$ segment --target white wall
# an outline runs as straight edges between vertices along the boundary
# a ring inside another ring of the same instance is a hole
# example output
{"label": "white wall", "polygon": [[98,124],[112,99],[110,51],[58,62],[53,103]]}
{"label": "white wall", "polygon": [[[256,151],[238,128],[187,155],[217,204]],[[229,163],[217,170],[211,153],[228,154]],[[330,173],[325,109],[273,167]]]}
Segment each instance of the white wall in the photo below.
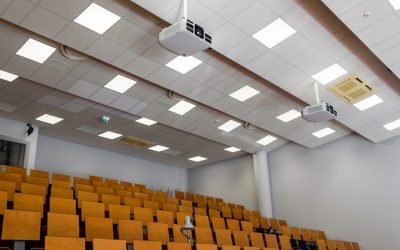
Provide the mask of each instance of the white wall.
{"label": "white wall", "polygon": [[189,170],[189,191],[192,192],[222,198],[227,202],[245,205],[246,209],[258,210],[256,191],[254,183],[254,174],[251,155],[241,157],[224,161],[206,166],[195,168]]}
{"label": "white wall", "polygon": [[145,184],[149,187],[156,190],[161,189],[164,191],[168,188],[171,190],[179,189],[183,191],[187,191],[187,170],[171,166],[161,164],[111,152],[56,139],[39,135],[36,163],[36,169],[52,172],[63,173],[74,176],[87,177],[90,175],[96,175],[120,180]]}
{"label": "white wall", "polygon": [[28,128],[26,123],[19,122],[0,117],[0,137],[4,138],[4,139],[13,141],[26,144],[25,167],[29,169],[34,168],[35,164],[35,159],[36,155],[37,145],[38,132],[39,130],[37,126],[33,126],[35,131],[28,137],[26,133]]}
{"label": "white wall", "polygon": [[272,195],[273,210],[276,217],[287,219],[291,225],[324,230],[329,238],[346,240],[359,242],[362,250],[388,250],[399,249],[400,243],[400,237],[398,237],[398,225],[400,225],[400,180],[400,137],[388,141],[381,144],[374,144],[356,135],[351,135],[337,141],[313,150],[308,149],[292,143],[270,153],[268,157],[269,161]]}

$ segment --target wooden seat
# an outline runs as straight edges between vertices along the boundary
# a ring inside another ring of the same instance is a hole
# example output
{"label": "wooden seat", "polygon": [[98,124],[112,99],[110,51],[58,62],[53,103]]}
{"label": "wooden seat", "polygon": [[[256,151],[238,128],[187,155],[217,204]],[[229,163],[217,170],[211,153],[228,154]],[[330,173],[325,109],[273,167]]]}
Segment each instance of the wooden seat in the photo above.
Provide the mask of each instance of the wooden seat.
{"label": "wooden seat", "polygon": [[175,191],[175,198],[179,200],[184,200],[185,198],[184,192],[179,191]]}
{"label": "wooden seat", "polygon": [[319,239],[317,241],[318,250],[327,250],[327,246],[325,240]]}
{"label": "wooden seat", "polygon": [[183,206],[190,207],[192,208],[193,206],[193,202],[189,200],[181,200],[180,202],[182,203],[179,203]]}
{"label": "wooden seat", "polygon": [[247,221],[249,221],[249,216],[253,215],[252,214],[252,212],[253,211],[249,210],[243,209],[245,210],[242,210],[243,215],[243,219]]}
{"label": "wooden seat", "polygon": [[144,200],[143,207],[148,208],[150,208],[152,210],[153,214],[153,216],[157,216],[157,210],[161,209],[160,208],[159,202],[154,201],[150,201]]}
{"label": "wooden seat", "polygon": [[26,194],[41,196],[42,196],[43,200],[43,202],[44,204],[46,200],[47,188],[47,187],[40,185],[26,183],[22,183],[21,188],[21,193]]}
{"label": "wooden seat", "polygon": [[[243,250],[260,250],[260,248],[258,247],[244,247]],[[273,250],[275,249],[267,248],[262,249],[265,250]]]}
{"label": "wooden seat", "polygon": [[216,210],[218,207],[218,206],[215,200],[207,200],[207,205],[209,210],[210,209]]}
{"label": "wooden seat", "polygon": [[188,192],[186,192],[185,199],[189,201],[195,201],[195,194]]}
{"label": "wooden seat", "polygon": [[279,219],[278,222],[279,225],[282,226],[288,226],[286,220]]}
{"label": "wooden seat", "polygon": [[53,187],[53,186],[51,187],[51,191],[50,193],[51,197],[65,198],[69,199],[73,199],[73,190],[69,189]]}
{"label": "wooden seat", "polygon": [[205,227],[210,228],[210,223],[209,218],[208,216],[200,215],[195,215],[195,223],[196,227]]}
{"label": "wooden seat", "polygon": [[[292,237],[293,239],[298,241],[302,240],[301,235],[300,229],[296,227],[291,227],[290,230],[291,228]],[[281,228],[283,227],[285,226],[281,226]]]}
{"label": "wooden seat", "polygon": [[165,203],[164,202],[162,207],[164,211],[169,211],[173,213],[174,218],[176,218],[176,215],[178,206],[174,204]]}
{"label": "wooden seat", "polygon": [[40,240],[40,235],[41,213],[39,212],[11,210],[6,209],[4,215],[2,229],[2,233],[1,240]]}
{"label": "wooden seat", "polygon": [[49,236],[62,237],[69,237],[78,238],[79,236],[79,219],[78,215],[61,214],[55,213],[50,213],[49,211],[48,215],[47,226],[47,235]]}
{"label": "wooden seat", "polygon": [[128,206],[111,204],[109,206],[109,218],[111,218],[113,222],[113,224],[118,224],[118,221],[121,220],[129,220],[130,218],[130,209]]}
{"label": "wooden seat", "polygon": [[153,222],[153,213],[151,209],[150,208],[134,207],[134,219],[138,221],[142,221],[143,225],[146,225],[147,222]]}
{"label": "wooden seat", "polygon": [[267,234],[263,235],[265,236],[266,243],[266,247],[269,248],[279,249],[279,245],[277,240],[277,236],[274,234]]}
{"label": "wooden seat", "polygon": [[186,224],[185,223],[185,217],[187,216],[191,216],[192,218],[192,214],[191,213],[181,212],[177,212],[177,224],[182,225]]}
{"label": "wooden seat", "polygon": [[169,228],[173,228],[172,227],[174,223],[174,216],[173,212],[169,211],[167,211],[157,210],[157,222],[167,224]]}
{"label": "wooden seat", "polygon": [[191,213],[192,215],[193,211],[193,207],[186,206],[180,205],[179,208],[179,212]]}
{"label": "wooden seat", "polygon": [[162,246],[161,242],[153,241],[143,241],[135,240],[133,245],[135,250],[162,250]]}
{"label": "wooden seat", "polygon": [[168,248],[166,249],[171,250],[191,250],[192,248],[190,244],[188,243],[182,243],[172,242],[168,242]]}
{"label": "wooden seat", "polygon": [[53,180],[58,180],[66,182],[70,182],[71,179],[69,175],[67,175],[56,173],[52,173],[52,180],[55,181]]}
{"label": "wooden seat", "polygon": [[232,231],[238,231],[242,230],[240,228],[239,220],[229,219],[227,219],[227,221],[228,229]]}
{"label": "wooden seat", "polygon": [[218,250],[218,246],[213,244],[196,244],[196,249],[199,250]]}
{"label": "wooden seat", "polygon": [[149,194],[134,192],[134,198],[144,200],[149,200]]}
{"label": "wooden seat", "polygon": [[197,207],[200,208],[207,209],[207,204],[206,200],[202,199],[198,200],[197,201]]}
{"label": "wooden seat", "polygon": [[291,237],[292,235],[292,233],[289,227],[284,226],[283,225],[280,229],[282,235],[285,235]]}
{"label": "wooden seat", "polygon": [[211,220],[213,230],[215,231],[215,229],[226,229],[225,219],[223,218],[212,217]]}
{"label": "wooden seat", "polygon": [[34,177],[38,177],[40,178],[47,179],[48,181],[49,177],[49,172],[45,171],[38,170],[34,169],[30,169],[30,176]]}
{"label": "wooden seat", "polygon": [[241,220],[243,219],[243,216],[242,209],[238,208],[232,208],[232,214],[234,219]]}
{"label": "wooden seat", "polygon": [[326,237],[324,232],[322,231],[317,231],[318,235],[318,239],[321,239],[326,240]]}
{"label": "wooden seat", "polygon": [[[222,250],[240,250],[241,249],[240,246],[233,246],[223,245],[221,249]],[[247,249],[246,247],[245,249]]]}
{"label": "wooden seat", "polygon": [[234,231],[233,234],[234,241],[236,246],[244,247],[249,246],[250,246],[248,236],[248,232],[242,231]]}
{"label": "wooden seat", "polygon": [[281,245],[281,249],[288,250],[292,250],[291,242],[290,241],[290,237],[285,235],[279,235],[279,240]]}
{"label": "wooden seat", "polygon": [[94,188],[98,195],[99,199],[99,201],[103,201],[102,200],[103,195],[113,195],[113,193],[114,193],[112,189],[107,187],[94,187]]}
{"label": "wooden seat", "polygon": [[98,239],[93,239],[93,250],[111,250],[109,249],[116,250],[126,250],[126,241],[122,240],[116,240]]}
{"label": "wooden seat", "polygon": [[53,180],[52,183],[52,187],[56,187],[60,188],[69,189],[71,188],[71,185],[69,181]]}
{"label": "wooden seat", "polygon": [[15,193],[13,206],[14,210],[30,211],[35,212],[40,212],[40,213],[43,218],[43,209],[44,203],[43,198],[42,196],[32,195],[27,194]]}
{"label": "wooden seat", "polygon": [[260,220],[258,216],[250,215],[248,219],[249,219],[249,220],[252,224],[253,228],[260,228]]}
{"label": "wooden seat", "polygon": [[175,206],[179,206],[179,199],[175,198],[167,198],[165,203],[177,205]]}
{"label": "wooden seat", "polygon": [[76,200],[72,199],[68,199],[55,197],[50,197],[50,212],[54,213],[67,214],[75,215],[76,213]]}
{"label": "wooden seat", "polygon": [[196,242],[200,244],[214,244],[214,241],[212,235],[211,228],[203,227],[196,227],[195,230]]}
{"label": "wooden seat", "polygon": [[220,211],[214,209],[210,209],[208,210],[209,214],[210,219],[211,218],[215,217],[220,218],[221,216]]}
{"label": "wooden seat", "polygon": [[95,183],[93,182],[96,181],[103,182],[104,180],[104,178],[103,177],[90,175],[89,178],[91,184]]}
{"label": "wooden seat", "polygon": [[269,221],[271,229],[275,231],[279,231],[280,227],[279,228],[278,220],[274,219],[275,218],[270,218]]}
{"label": "wooden seat", "polygon": [[202,208],[195,207],[194,209],[194,213],[197,215],[202,215],[207,216],[207,213],[206,209]]}
{"label": "wooden seat", "polygon": [[253,227],[251,222],[247,221],[241,221],[241,226],[242,230],[240,231],[244,231],[249,233],[252,232],[253,232]]}
{"label": "wooden seat", "polygon": [[217,244],[218,247],[222,247],[222,245],[233,245],[231,233],[231,231],[226,229],[216,229],[215,232]]}
{"label": "wooden seat", "polygon": [[0,180],[4,181],[13,182],[15,183],[15,190],[19,191],[21,190],[21,186],[23,178],[23,175],[15,173],[11,173],[1,172],[0,170]]}
{"label": "wooden seat", "polygon": [[116,192],[116,196],[117,194],[120,198],[120,204],[124,204],[125,200],[125,197],[131,198],[132,196],[132,195],[130,191],[121,190],[117,190]]}
{"label": "wooden seat", "polygon": [[311,230],[309,230],[311,241],[315,241],[314,242],[318,240],[318,234],[316,230],[309,229]]}
{"label": "wooden seat", "polygon": [[7,208],[8,193],[3,191],[0,191],[0,215],[4,215],[4,213]]}
{"label": "wooden seat", "polygon": [[95,217],[104,218],[105,216],[105,210],[104,205],[103,203],[84,201],[82,201],[81,218],[82,221],[85,221],[87,217]]}
{"label": "wooden seat", "polygon": [[88,217],[86,218],[85,227],[86,237],[86,241],[91,241],[94,239],[113,239],[113,231],[112,220],[108,218]]}
{"label": "wooden seat", "polygon": [[116,205],[120,205],[120,197],[118,196],[106,194],[102,194],[102,198],[101,200],[103,204],[104,202],[105,207],[105,211],[109,211],[109,205],[112,204]]}
{"label": "wooden seat", "polygon": [[136,199],[128,197],[126,197],[124,198],[124,202],[123,204],[130,207],[130,211],[133,212],[135,207],[143,207],[142,202],[140,199]]}
{"label": "wooden seat", "polygon": [[260,226],[261,228],[266,230],[270,229],[270,226],[268,218],[262,217],[260,219]]}
{"label": "wooden seat", "polygon": [[75,188],[77,184],[90,185],[91,185],[90,180],[88,179],[78,177],[74,177],[73,180],[75,186]]}
{"label": "wooden seat", "polygon": [[119,234],[118,238],[121,240],[126,240],[126,242],[131,243],[135,240],[143,240],[143,226],[141,221],[123,220],[119,220],[118,223],[118,234]]}
{"label": "wooden seat", "polygon": [[14,195],[16,188],[16,183],[14,182],[0,180],[0,191],[8,192],[7,193],[7,200],[9,201],[13,201],[14,199]]}
{"label": "wooden seat", "polygon": [[80,208],[82,207],[82,203],[83,201],[98,202],[98,195],[95,193],[83,191],[78,191],[77,195],[78,201],[78,208]]}
{"label": "wooden seat", "polygon": [[335,241],[337,250],[345,250],[345,246],[343,241],[339,241],[337,240]]}
{"label": "wooden seat", "polygon": [[335,241],[333,240],[326,240],[328,250],[336,250]]}
{"label": "wooden seat", "polygon": [[[184,231],[185,235],[181,232],[181,225],[175,224],[173,226],[173,236],[174,242],[187,243],[187,239],[186,232],[185,233]],[[193,236],[191,231],[190,234],[190,238],[193,239]]]}
{"label": "wooden seat", "polygon": [[44,186],[46,188],[46,192],[49,184],[49,182],[47,178],[45,178],[33,176],[26,176],[26,183],[38,185]]}
{"label": "wooden seat", "polygon": [[169,241],[168,225],[163,223],[148,222],[147,224],[148,240],[153,241],[158,241],[162,243],[162,245],[167,245],[167,244]]}
{"label": "wooden seat", "polygon": [[261,233],[252,232],[251,231],[250,236],[251,245],[257,247],[261,248],[261,249],[265,247],[263,236]]}
{"label": "wooden seat", "polygon": [[359,244],[357,242],[353,242],[351,243],[352,245],[352,249],[355,250],[360,250]]}
{"label": "wooden seat", "polygon": [[6,166],[6,171],[4,172],[9,173],[19,174],[23,176],[26,176],[26,168],[22,167],[14,166]]}
{"label": "wooden seat", "polygon": [[93,192],[94,190],[93,186],[89,185],[81,184],[75,184],[75,192],[83,191],[86,192]]}
{"label": "wooden seat", "polygon": [[302,228],[300,230],[303,242],[304,241],[311,241],[311,237],[310,232],[308,229]]}
{"label": "wooden seat", "polygon": [[47,236],[45,238],[45,250],[85,250],[85,239],[83,238],[60,237],[59,237]]}
{"label": "wooden seat", "polygon": [[227,218],[232,218],[232,213],[231,208],[227,207],[221,207],[222,217]]}

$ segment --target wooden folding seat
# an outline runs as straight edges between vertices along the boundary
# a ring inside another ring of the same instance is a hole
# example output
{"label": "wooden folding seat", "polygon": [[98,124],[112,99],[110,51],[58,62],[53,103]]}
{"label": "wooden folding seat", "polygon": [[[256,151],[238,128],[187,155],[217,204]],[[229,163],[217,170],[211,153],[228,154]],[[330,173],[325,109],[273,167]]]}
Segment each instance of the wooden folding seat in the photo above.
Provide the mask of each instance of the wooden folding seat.
{"label": "wooden folding seat", "polygon": [[58,180],[66,182],[70,182],[71,181],[71,177],[68,175],[61,174],[57,173],[52,173],[52,180],[55,181],[53,180]]}
{"label": "wooden folding seat", "polygon": [[209,218],[208,216],[200,215],[195,215],[195,221],[196,227],[205,227],[210,228],[210,223]]}
{"label": "wooden folding seat", "polygon": [[193,201],[191,202],[195,201],[195,194],[187,192],[186,193],[186,198],[185,199],[189,201]]}
{"label": "wooden folding seat", "polygon": [[249,221],[249,216],[253,215],[252,214],[252,211],[244,209],[243,211],[242,209],[243,215],[243,219],[247,221]]}
{"label": "wooden folding seat", "polygon": [[113,239],[114,237],[112,220],[108,218],[90,217],[89,215],[86,219],[85,226],[86,241],[91,241],[94,239]]}
{"label": "wooden folding seat", "polygon": [[[260,248],[258,247],[244,247],[243,250],[260,250]],[[262,250],[271,250],[272,249],[267,248],[266,248],[264,249]],[[273,248],[272,250],[275,250]]]}
{"label": "wooden folding seat", "polygon": [[133,245],[135,250],[162,250],[162,246],[161,242],[155,241],[141,241],[135,240]]}
{"label": "wooden folding seat", "polygon": [[79,219],[78,215],[62,214],[48,212],[47,227],[47,235],[49,236],[62,237],[71,237],[78,238],[79,236]]}
{"label": "wooden folding seat", "polygon": [[205,196],[205,200],[210,201],[215,201],[215,197],[209,196]]}
{"label": "wooden folding seat", "polygon": [[235,244],[233,245],[243,247],[248,247],[250,246],[248,236],[248,232],[242,231],[233,231],[233,236]]}
{"label": "wooden folding seat", "polygon": [[94,190],[93,186],[89,185],[81,184],[75,184],[75,192],[83,191],[86,192],[92,192],[93,194]]}
{"label": "wooden folding seat", "polygon": [[241,226],[242,230],[240,231],[244,231],[248,233],[253,232],[253,227],[251,222],[247,221],[241,221]]}
{"label": "wooden folding seat", "polygon": [[[291,227],[290,230],[291,228],[292,238],[297,241],[303,240],[302,239],[300,229],[296,227]],[[282,225],[281,228],[283,227]]]}
{"label": "wooden folding seat", "polygon": [[280,227],[279,228],[278,220],[273,218],[270,218],[269,221],[271,229],[275,231],[279,231]]}
{"label": "wooden folding seat", "polygon": [[157,191],[156,192],[156,196],[168,198],[168,193],[167,192]]}
{"label": "wooden folding seat", "polygon": [[197,200],[197,207],[200,208],[207,209],[207,204],[206,200]]}
{"label": "wooden folding seat", "polygon": [[118,223],[118,238],[121,240],[126,240],[126,242],[131,243],[135,240],[143,240],[143,225],[141,221],[123,220],[119,220]]}
{"label": "wooden folding seat", "polygon": [[283,220],[279,219],[278,222],[279,226],[288,226],[286,220]]}
{"label": "wooden folding seat", "polygon": [[13,182],[15,183],[15,189],[18,191],[22,190],[21,189],[21,184],[23,179],[23,175],[14,173],[10,173],[2,172],[0,170],[0,180],[4,181]]}
{"label": "wooden folding seat", "polygon": [[149,198],[155,194],[155,191],[150,189],[144,188],[142,189],[142,193],[150,195],[149,196]]}
{"label": "wooden folding seat", "polygon": [[318,239],[318,234],[316,230],[314,230],[310,229],[309,231],[311,239],[311,241],[317,241]]}
{"label": "wooden folding seat", "polygon": [[226,202],[220,201],[218,202],[217,202],[219,210],[221,210],[222,207],[228,207]]}
{"label": "wooden folding seat", "polygon": [[234,220],[235,219],[242,220],[243,218],[242,209],[238,208],[232,208],[232,212]]}
{"label": "wooden folding seat", "polygon": [[45,203],[46,199],[47,189],[45,186],[33,184],[26,183],[22,183],[21,188],[21,193],[23,194],[27,194],[41,196],[43,199],[43,203]]}
{"label": "wooden folding seat", "polygon": [[206,209],[202,208],[195,207],[194,210],[194,214],[198,215],[202,215],[207,216],[207,213]]}
{"label": "wooden folding seat", "polygon": [[105,216],[105,207],[103,203],[94,202],[86,201],[82,201],[81,218],[82,221],[84,221],[88,218],[86,217],[95,217],[104,218]]}
{"label": "wooden folding seat", "polygon": [[68,199],[56,197],[50,197],[50,212],[53,213],[67,214],[74,215],[76,214],[76,200],[72,199]]}
{"label": "wooden folding seat", "polygon": [[191,213],[192,215],[193,211],[193,207],[186,206],[180,205],[179,208],[179,212]]}
{"label": "wooden folding seat", "polygon": [[13,209],[16,210],[29,211],[36,212],[40,212],[42,217],[43,217],[43,209],[44,203],[43,198],[42,196],[32,195],[27,194],[15,193],[14,198]]}
{"label": "wooden folding seat", "polygon": [[333,240],[326,240],[327,244],[328,250],[336,250],[337,249],[335,243],[335,241]]}
{"label": "wooden folding seat", "polygon": [[258,247],[262,249],[265,247],[263,236],[261,233],[252,232],[251,231],[250,236],[251,245],[255,247]]}
{"label": "wooden folding seat", "polygon": [[127,187],[127,190],[132,192],[133,193],[142,193],[143,188],[139,187]]}
{"label": "wooden folding seat", "polygon": [[167,250],[192,250],[192,248],[190,244],[188,243],[182,243],[172,242],[168,242],[167,248],[168,246]]}
{"label": "wooden folding seat", "polygon": [[85,250],[85,239],[83,238],[61,237],[45,236],[45,250]]}
{"label": "wooden folding seat", "polygon": [[134,207],[134,219],[138,221],[142,221],[143,225],[146,225],[148,221],[149,222],[153,222],[153,213],[151,209],[150,208]]}
{"label": "wooden folding seat", "polygon": [[[233,246],[223,245],[221,249],[222,250],[240,250],[241,249],[240,246]],[[247,249],[246,247],[245,249]],[[258,248],[257,250],[259,250]]]}
{"label": "wooden folding seat", "polygon": [[154,201],[150,201],[144,200],[144,207],[146,208],[150,208],[152,210],[153,214],[153,216],[156,216],[157,214],[157,210],[161,209],[160,208],[160,207],[159,203]]}
{"label": "wooden folding seat", "polygon": [[146,200],[150,200],[149,197],[149,195],[144,193],[142,193],[134,192],[133,197],[137,199]]}
{"label": "wooden folding seat", "polygon": [[109,178],[105,178],[104,182],[111,184],[109,185],[114,184],[118,184],[119,183],[118,180]]}
{"label": "wooden folding seat", "polygon": [[304,241],[310,242],[311,241],[311,237],[310,232],[308,229],[302,228],[301,227],[300,231],[302,238],[303,242]]}
{"label": "wooden folding seat", "polygon": [[214,209],[214,210],[218,209],[218,207],[217,203],[213,200],[207,200],[207,203],[208,209]]}
{"label": "wooden folding seat", "polygon": [[164,211],[169,211],[173,213],[174,218],[176,218],[177,209],[177,205],[173,204],[165,203],[164,202],[162,207]]}
{"label": "wooden folding seat", "polygon": [[8,194],[7,192],[1,191],[0,192],[0,215],[4,215],[4,213],[7,208],[7,203],[8,197],[7,199]]}
{"label": "wooden folding seat", "polygon": [[242,210],[243,210],[246,208],[242,205],[238,205],[237,203],[236,208],[238,208]]}
{"label": "wooden folding seat", "polygon": [[90,175],[89,178],[90,183],[93,184],[94,181],[103,182],[104,180],[104,178],[99,176],[94,176]]}
{"label": "wooden folding seat", "polygon": [[264,217],[260,217],[260,226],[262,229],[269,230],[270,228],[270,226],[268,218]]}
{"label": "wooden folding seat", "polygon": [[179,206],[179,199],[175,198],[166,198],[166,202],[164,203],[171,204],[175,204],[173,205]]}
{"label": "wooden folding seat", "polygon": [[34,169],[30,169],[30,176],[35,177],[43,178],[48,180],[49,178],[49,172],[45,171],[38,170]]}
{"label": "wooden folding seat", "polygon": [[82,207],[82,203],[83,201],[98,202],[98,195],[95,193],[82,191],[78,191],[77,195],[78,201],[78,208],[80,208]]}
{"label": "wooden folding seat", "polygon": [[248,219],[251,223],[254,229],[255,228],[260,228],[260,218],[257,216],[250,215],[248,218]]}
{"label": "wooden folding seat", "polygon": [[232,217],[232,212],[231,208],[227,207],[221,207],[222,217],[231,219]]}
{"label": "wooden folding seat", "polygon": [[202,244],[214,244],[214,242],[212,234],[211,228],[201,227],[196,227],[194,231],[195,231],[196,241],[197,243]]}
{"label": "wooden folding seat", "polygon": [[121,190],[117,190],[117,192],[115,194],[120,197],[120,203],[123,204],[124,204],[125,198],[126,197],[130,198],[132,197],[132,193],[129,191]]}
{"label": "wooden folding seat", "polygon": [[277,238],[278,237],[274,234],[265,234],[264,237],[265,235],[266,245],[267,243],[266,247],[269,248],[280,249],[279,246]]}
{"label": "wooden folding seat", "polygon": [[317,241],[318,250],[327,250],[327,246],[325,240],[319,239]]}
{"label": "wooden folding seat", "polygon": [[174,216],[173,212],[169,211],[157,210],[157,222],[160,223],[167,224],[169,228],[173,228],[172,227],[174,223]]}
{"label": "wooden folding seat", "polygon": [[0,191],[8,192],[7,193],[7,200],[9,201],[13,201],[14,199],[14,195],[16,188],[16,183],[14,182],[0,180]]}
{"label": "wooden folding seat", "polygon": [[54,180],[52,182],[52,187],[56,187],[60,188],[69,189],[71,188],[71,185],[69,181],[67,182],[68,181]]}
{"label": "wooden folding seat", "polygon": [[94,180],[92,183],[93,186],[95,191],[97,192],[98,188],[110,188],[108,183],[101,181]]}
{"label": "wooden folding seat", "polygon": [[26,176],[26,168],[22,167],[12,166],[6,166],[5,172],[8,173],[21,174],[19,175]]}
{"label": "wooden folding seat", "polygon": [[134,185],[130,182],[122,181],[120,181],[120,185],[123,185],[125,188],[126,191],[126,187],[131,187]]}
{"label": "wooden folding seat", "polygon": [[226,220],[228,228],[228,229],[232,231],[238,231],[242,230],[240,228],[239,220],[229,219]]}
{"label": "wooden folding seat", "polygon": [[148,240],[153,241],[158,241],[162,243],[162,245],[167,245],[167,244],[169,241],[169,235],[168,228],[168,224],[151,222],[148,222],[147,224]]}
{"label": "wooden folding seat", "polygon": [[185,218],[186,216],[190,216],[193,217],[191,213],[181,212],[177,212],[177,224],[182,225],[185,223]]}
{"label": "wooden folding seat", "polygon": [[357,242],[353,242],[351,243],[352,245],[352,249],[355,250],[360,250],[359,244]]}
{"label": "wooden folding seat", "polygon": [[113,195],[113,190],[111,188],[103,187],[98,187],[96,188],[95,186],[96,193],[97,191],[99,201],[102,201],[102,196],[105,195]]}
{"label": "wooden folding seat", "polygon": [[119,196],[104,194],[102,194],[101,199],[105,206],[105,211],[109,211],[109,205],[112,204],[116,205],[120,205],[120,198]]}
{"label": "wooden folding seat", "polygon": [[218,247],[222,247],[222,245],[233,245],[231,233],[231,231],[226,229],[216,229],[215,232],[217,245]]}
{"label": "wooden folding seat", "polygon": [[180,200],[180,203],[182,206],[193,207],[193,202],[188,200]]}
{"label": "wooden folding seat", "polygon": [[161,208],[163,203],[167,202],[166,201],[166,198],[165,197],[157,196],[152,196],[151,199],[152,202],[157,202],[159,204],[159,208]]}
{"label": "wooden folding seat", "polygon": [[336,240],[335,242],[337,250],[345,250],[344,242],[342,241],[340,241]]}
{"label": "wooden folding seat", "polygon": [[353,250],[352,247],[351,242],[344,242],[344,246],[345,250]]}
{"label": "wooden folding seat", "polygon": [[122,240],[116,240],[98,239],[93,239],[93,250],[111,250],[109,249],[116,250],[126,250],[126,241]]}
{"label": "wooden folding seat", "polygon": [[326,240],[326,237],[324,232],[322,231],[317,231],[318,235],[318,239],[321,239]]}
{"label": "wooden folding seat", "polygon": [[203,195],[199,194],[195,194],[195,201],[198,201],[196,202],[201,201],[205,201],[206,199],[207,198]]}
{"label": "wooden folding seat", "polygon": [[73,199],[73,190],[69,189],[53,187],[52,185],[50,193],[51,198],[52,197],[65,198],[69,199]]}
{"label": "wooden folding seat", "polygon": [[[116,191],[120,190],[123,191],[127,191],[126,189],[126,185],[122,184],[112,183],[110,183],[110,188],[112,188],[115,192],[116,195],[117,193]],[[130,192],[129,190],[128,192]]]}
{"label": "wooden folding seat", "polygon": [[139,199],[129,198],[130,197],[125,197],[124,200],[123,204],[130,207],[131,212],[133,212],[135,207],[143,207],[143,201]]}
{"label": "wooden folding seat", "polygon": [[184,192],[179,191],[175,191],[175,198],[179,200],[184,200],[185,198]]}
{"label": "wooden folding seat", "polygon": [[74,177],[73,180],[75,187],[78,184],[80,184],[84,185],[91,186],[90,180],[88,179],[78,177]]}
{"label": "wooden folding seat", "polygon": [[217,198],[216,196],[215,200],[217,203],[217,204],[221,202],[224,202],[222,198]]}
{"label": "wooden folding seat", "polygon": [[4,215],[2,229],[2,233],[1,240],[40,240],[41,212],[24,211],[12,210],[6,209]]}
{"label": "wooden folding seat", "polygon": [[[188,232],[184,231],[185,235],[181,232],[181,229],[182,225],[174,224],[173,227],[173,236],[174,242],[187,243],[187,238],[186,233]],[[193,236],[191,230],[190,233],[190,239],[193,239]]]}
{"label": "wooden folding seat", "polygon": [[130,208],[127,206],[121,205],[109,204],[109,218],[111,218],[113,222],[113,224],[118,224],[118,221],[121,220],[129,220],[130,218]]}
{"label": "wooden folding seat", "polygon": [[260,219],[261,215],[259,211],[250,211],[253,213],[250,215],[254,216],[259,217]]}
{"label": "wooden folding seat", "polygon": [[237,208],[236,205],[236,204],[231,203],[227,203],[227,206],[232,209],[233,208]]}
{"label": "wooden folding seat", "polygon": [[290,241],[290,237],[285,235],[279,235],[279,240],[281,245],[281,249],[288,250],[292,250],[291,242]]}
{"label": "wooden folding seat", "polygon": [[291,237],[292,235],[292,233],[289,227],[285,226],[282,226],[280,229],[282,235],[285,235]]}
{"label": "wooden folding seat", "polygon": [[224,218],[212,217],[211,220],[213,230],[215,231],[215,229],[226,229],[225,219]]}
{"label": "wooden folding seat", "polygon": [[199,250],[218,250],[218,246],[213,244],[196,244],[196,249]]}
{"label": "wooden folding seat", "polygon": [[209,209],[208,211],[210,219],[211,218],[215,217],[220,218],[221,216],[219,211],[214,209]]}

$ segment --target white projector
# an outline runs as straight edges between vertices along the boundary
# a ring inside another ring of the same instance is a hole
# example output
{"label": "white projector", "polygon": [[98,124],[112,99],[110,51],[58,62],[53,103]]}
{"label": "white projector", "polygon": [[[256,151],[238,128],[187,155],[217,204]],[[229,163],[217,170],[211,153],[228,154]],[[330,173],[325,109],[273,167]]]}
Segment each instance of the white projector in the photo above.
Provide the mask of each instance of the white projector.
{"label": "white projector", "polygon": [[197,53],[206,49],[210,47],[212,43],[212,38],[210,34],[205,32],[202,27],[194,23],[188,19],[181,19],[183,20],[170,26],[162,30],[159,35],[159,42],[161,46],[170,51],[178,55],[185,56],[189,56]]}
{"label": "white projector", "polygon": [[303,119],[304,119],[311,122],[320,122],[329,120],[337,118],[337,112],[332,106],[325,102],[324,102],[313,105],[309,106],[308,106],[303,109],[302,114]]}

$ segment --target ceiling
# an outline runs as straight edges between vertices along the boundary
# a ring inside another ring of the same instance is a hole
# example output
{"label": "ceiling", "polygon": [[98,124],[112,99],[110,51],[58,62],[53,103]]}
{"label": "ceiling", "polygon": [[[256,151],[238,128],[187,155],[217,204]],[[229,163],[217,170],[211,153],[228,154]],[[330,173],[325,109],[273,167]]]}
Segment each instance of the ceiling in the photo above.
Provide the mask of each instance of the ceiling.
{"label": "ceiling", "polygon": [[[21,76],[12,82],[0,81],[0,101],[17,107],[14,112],[1,112],[0,115],[22,121],[31,121],[41,126],[40,133],[46,135],[180,167],[194,167],[262,150],[271,151],[291,141],[312,149],[354,132],[376,144],[400,134],[400,128],[389,131],[382,126],[400,118],[400,60],[398,56],[400,48],[400,24],[400,11],[395,11],[388,1],[360,1],[268,0],[222,0],[218,1],[200,0],[189,1],[188,12],[189,18],[202,26],[213,35],[212,49],[193,55],[203,63],[184,75],[166,67],[167,63],[177,56],[158,45],[158,34],[161,29],[178,20],[180,13],[180,0],[159,1],[153,0],[96,0],[95,3],[122,18],[101,35],[74,22],[76,18],[94,1],[82,0],[3,0],[0,4],[0,69]],[[333,105],[339,114],[338,120],[319,123],[310,123],[300,118],[284,123],[275,117],[293,109],[300,111],[305,105],[315,103],[312,85],[313,75],[336,62],[348,72],[343,78],[355,73],[360,75],[373,85],[383,102],[376,106],[362,111],[342,101],[326,89],[332,82],[320,88],[321,99]],[[82,124],[127,135],[134,135],[182,152],[179,156],[137,149],[76,130]],[[280,17],[297,32],[270,49],[254,39],[252,35]],[[42,64],[17,56],[16,52],[30,37],[58,49]],[[104,88],[117,74],[138,81],[135,85],[123,94]],[[247,85],[257,90],[259,94],[243,102],[228,96],[233,92]],[[76,61],[65,58],[58,50],[61,43],[87,55],[87,60]],[[183,116],[167,111],[182,98],[197,106]],[[45,112],[64,118],[59,124],[49,125],[33,120]],[[229,133],[216,128],[229,120],[251,123],[249,128],[240,126]],[[132,120],[143,117],[158,121],[156,125],[142,127]],[[336,132],[323,138],[314,137],[312,133],[327,127]],[[256,142],[268,134],[278,139],[264,147]],[[108,127],[98,121],[106,113],[113,117]],[[207,161],[192,163],[186,159],[198,155],[206,157]],[[241,148],[240,152],[230,153],[223,150],[231,146]],[[175,98],[168,98],[168,90],[175,92]]]}

